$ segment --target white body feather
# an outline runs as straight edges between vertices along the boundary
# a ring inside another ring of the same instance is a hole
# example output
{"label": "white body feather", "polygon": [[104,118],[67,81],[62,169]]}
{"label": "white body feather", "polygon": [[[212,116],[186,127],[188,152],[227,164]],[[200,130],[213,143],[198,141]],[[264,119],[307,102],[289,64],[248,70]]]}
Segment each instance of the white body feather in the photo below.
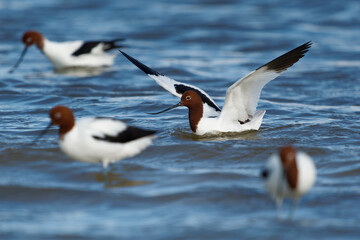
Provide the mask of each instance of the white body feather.
{"label": "white body feather", "polygon": [[109,66],[113,65],[116,54],[110,54],[102,50],[103,44],[100,44],[94,48],[91,52],[86,54],[82,54],[78,56],[73,56],[72,54],[83,45],[83,41],[54,42],[44,38],[44,45],[43,52],[46,56],[54,65],[56,69],[59,69],[71,67],[102,67]]}
{"label": "white body feather", "polygon": [[102,118],[87,117],[77,120],[74,127],[60,139],[60,147],[64,153],[73,159],[84,162],[98,163],[101,162],[105,168],[109,163],[113,163],[122,159],[134,156],[139,153],[151,144],[152,140],[156,137],[152,135],[144,137],[125,143],[110,142],[96,139],[92,136],[104,137],[106,135],[115,136],[120,132],[125,130],[127,126],[126,124],[118,120]]}

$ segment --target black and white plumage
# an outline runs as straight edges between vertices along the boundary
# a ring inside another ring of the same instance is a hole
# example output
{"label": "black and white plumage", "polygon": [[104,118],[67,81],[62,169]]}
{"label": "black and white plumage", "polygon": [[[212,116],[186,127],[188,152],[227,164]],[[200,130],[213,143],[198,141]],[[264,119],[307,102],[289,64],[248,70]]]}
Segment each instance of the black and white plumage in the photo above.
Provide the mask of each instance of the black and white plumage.
{"label": "black and white plumage", "polygon": [[[256,110],[262,88],[269,82],[274,79],[304,56],[311,46],[312,42],[308,42],[284,54],[258,68],[236,82],[227,89],[224,106],[221,111],[210,97],[202,90],[193,86],[181,83],[162,75],[146,66],[123,52],[122,54],[164,88],[176,96],[181,97],[180,103],[166,110],[170,110],[178,106],[185,106],[189,108],[189,120],[191,128],[196,134],[201,135],[209,133],[236,132],[241,132],[251,130],[257,130],[260,128],[265,111],[263,110]],[[177,89],[176,85],[180,85],[181,91]],[[201,98],[202,104],[198,104],[200,100]],[[199,98],[193,95],[199,95]]]}
{"label": "black and white plumage", "polygon": [[220,114],[221,110],[214,101],[206,92],[199,88],[195,86],[177,81],[161,74],[145,65],[122,51],[120,51],[125,57],[150,77],[154,79],[159,85],[177,97],[181,97],[183,93],[189,90],[192,90],[198,93],[202,100],[204,108],[204,115],[210,117],[214,117]]}
{"label": "black and white plumage", "polygon": [[108,51],[115,48],[121,48],[122,46],[117,44],[119,41],[123,41],[125,39],[119,39],[100,41],[83,41],[79,40],[75,41],[58,42],[52,41],[44,37],[44,35],[36,31],[28,31],[23,34],[22,41],[24,43],[25,47],[19,59],[10,72],[12,72],[18,67],[26,53],[28,48],[33,45],[36,45],[38,49],[42,51],[47,58],[53,63],[54,67],[58,70],[66,68],[81,67],[91,68],[112,66],[116,55],[115,53],[112,54]]}
{"label": "black and white plumage", "polygon": [[279,218],[280,216],[282,203],[284,198],[293,198],[293,206],[290,212],[290,217],[294,216],[295,211],[298,200],[312,188],[316,180],[316,167],[311,157],[303,152],[295,150],[295,148],[291,146],[287,146],[280,149],[279,153],[275,153],[269,158],[265,167],[261,173],[265,186],[275,201],[278,209]]}
{"label": "black and white plumage", "polygon": [[109,41],[89,41],[83,42],[83,44],[77,49],[72,53],[72,56],[79,56],[83,54],[88,54],[96,51],[95,49],[99,48],[100,49],[105,52],[109,51],[109,50],[121,48],[124,46],[120,45],[115,44],[120,41],[124,41],[126,39],[121,38],[120,39],[116,39]]}
{"label": "black and white plumage", "polygon": [[110,164],[121,160],[130,157],[137,155],[150,145],[155,137],[155,131],[129,126],[120,120],[110,118],[86,117],[75,121],[75,117],[70,109],[64,106],[56,106],[50,110],[51,125],[60,125],[59,131],[60,139],[59,145],[63,152],[67,154],[72,159],[84,162],[97,163],[101,163],[105,169]]}

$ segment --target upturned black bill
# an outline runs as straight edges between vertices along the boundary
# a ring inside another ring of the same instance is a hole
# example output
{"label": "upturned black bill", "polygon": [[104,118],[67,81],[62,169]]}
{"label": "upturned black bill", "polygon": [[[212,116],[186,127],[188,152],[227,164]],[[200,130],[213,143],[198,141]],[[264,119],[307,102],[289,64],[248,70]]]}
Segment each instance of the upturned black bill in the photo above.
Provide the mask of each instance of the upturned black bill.
{"label": "upturned black bill", "polygon": [[22,52],[19,59],[16,63],[9,71],[9,73],[13,73],[14,71],[19,65],[23,59],[23,58],[27,51],[28,47],[26,45]]}
{"label": "upturned black bill", "polygon": [[52,126],[53,125],[51,121],[50,123],[39,135],[32,143],[34,144],[48,131]]}
{"label": "upturned black bill", "polygon": [[180,102],[178,103],[177,104],[166,109],[159,112],[153,113],[147,113],[153,115],[154,115],[163,113],[178,107],[183,105],[181,105],[181,102]]}

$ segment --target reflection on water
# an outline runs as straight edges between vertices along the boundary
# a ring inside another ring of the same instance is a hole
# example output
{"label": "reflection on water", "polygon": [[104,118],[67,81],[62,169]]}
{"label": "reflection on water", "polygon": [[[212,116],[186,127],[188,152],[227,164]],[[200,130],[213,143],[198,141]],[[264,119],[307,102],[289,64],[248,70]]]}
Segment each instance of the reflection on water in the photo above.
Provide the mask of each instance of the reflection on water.
{"label": "reflection on water", "polygon": [[180,139],[198,141],[217,141],[222,142],[220,141],[237,140],[252,140],[261,139],[261,136],[259,135],[259,131],[250,130],[250,131],[241,132],[217,133],[211,134],[211,133],[203,135],[196,135],[196,134],[181,130],[182,129],[176,129],[179,130],[173,133],[174,136],[178,136]]}
{"label": "reflection on water", "polygon": [[104,182],[106,188],[110,188],[127,187],[139,186],[149,184],[151,184],[151,182],[144,181],[138,180],[130,180],[123,177],[122,176],[123,174],[110,171],[106,171],[108,172],[101,173],[97,173],[95,176],[95,180],[98,182]]}
{"label": "reflection on water", "polygon": [[99,75],[106,71],[108,71],[112,69],[111,67],[68,67],[70,68],[66,68],[58,69],[54,70],[54,73],[59,74],[68,75],[66,76],[83,77],[97,76]]}

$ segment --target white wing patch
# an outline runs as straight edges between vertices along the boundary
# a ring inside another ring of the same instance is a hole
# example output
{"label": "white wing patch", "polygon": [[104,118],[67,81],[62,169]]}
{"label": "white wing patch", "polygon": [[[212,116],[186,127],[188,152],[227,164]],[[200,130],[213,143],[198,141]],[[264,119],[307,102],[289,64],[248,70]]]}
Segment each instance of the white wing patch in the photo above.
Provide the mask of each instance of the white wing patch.
{"label": "white wing patch", "polygon": [[90,134],[90,135],[94,135],[100,137],[104,137],[105,135],[112,136],[116,136],[127,128],[126,124],[118,120],[109,118],[83,118],[79,120],[77,124],[84,124],[88,125],[86,127]]}
{"label": "white wing patch", "polygon": [[[168,91],[177,97],[180,97],[181,99],[182,94],[177,93],[175,88],[175,84],[184,84],[179,82],[178,82],[168,77],[163,75],[160,75],[146,74],[150,77],[156,81],[156,83],[157,83],[166,90]],[[196,87],[190,86],[194,88]]]}
{"label": "white wing patch", "polygon": [[245,121],[250,118],[255,114],[257,105],[259,100],[261,91],[264,86],[269,82],[281,74],[275,71],[271,70],[267,70],[266,66],[252,72],[232,85],[227,91],[224,106],[222,112],[220,116],[221,121]]}
{"label": "white wing patch", "polygon": [[104,48],[104,43],[100,43],[95,47],[91,49],[93,50],[91,50],[90,54],[101,55],[105,53],[106,52],[102,49]]}
{"label": "white wing patch", "polygon": [[[201,96],[201,97],[203,101],[203,116],[206,117],[213,117],[218,116],[221,110],[220,109],[215,102],[206,92],[199,88],[192,85],[180,82],[179,82],[168,77],[163,75],[160,75],[146,74],[153,79],[162,87],[174,95],[180,98],[185,90],[185,89],[189,89],[198,91],[198,92],[204,96]],[[212,106],[209,105],[211,104]]]}
{"label": "white wing patch", "polygon": [[256,111],[257,106],[262,88],[269,82],[279,76],[283,72],[297,62],[308,51],[311,46],[312,42],[308,42],[278,57],[252,72],[235,83],[227,90],[224,107],[220,116],[220,121],[226,122],[227,121],[245,121],[252,118]]}

